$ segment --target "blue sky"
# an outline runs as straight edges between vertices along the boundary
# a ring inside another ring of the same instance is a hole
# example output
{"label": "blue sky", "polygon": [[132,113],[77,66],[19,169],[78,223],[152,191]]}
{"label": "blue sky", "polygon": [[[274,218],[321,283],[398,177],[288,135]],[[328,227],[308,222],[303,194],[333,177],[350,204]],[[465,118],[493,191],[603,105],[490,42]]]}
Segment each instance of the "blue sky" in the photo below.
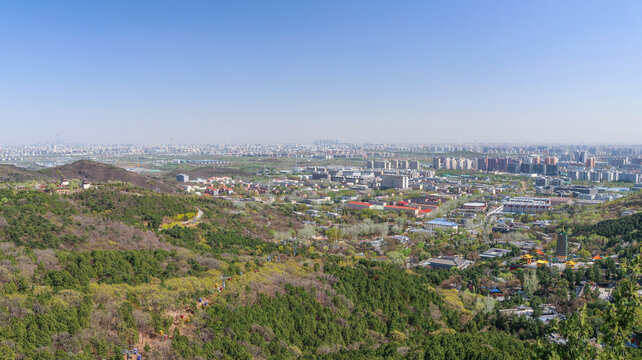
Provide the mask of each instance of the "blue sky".
{"label": "blue sky", "polygon": [[642,143],[642,1],[296,1],[0,1],[0,143],[29,143],[55,140],[57,132],[68,142],[105,143],[174,143],[306,142],[323,137],[355,142],[587,142]]}

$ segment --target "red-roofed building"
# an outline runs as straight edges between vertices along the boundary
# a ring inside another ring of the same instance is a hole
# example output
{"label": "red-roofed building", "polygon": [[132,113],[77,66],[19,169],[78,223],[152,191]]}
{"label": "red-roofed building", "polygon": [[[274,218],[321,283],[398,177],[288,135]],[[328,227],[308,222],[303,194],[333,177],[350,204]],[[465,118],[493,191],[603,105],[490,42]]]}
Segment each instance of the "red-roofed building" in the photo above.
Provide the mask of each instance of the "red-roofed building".
{"label": "red-roofed building", "polygon": [[390,210],[398,212],[404,212],[410,215],[415,216],[419,216],[420,213],[418,208],[403,206],[398,206],[388,205],[384,207],[384,210]]}
{"label": "red-roofed building", "polygon": [[545,254],[543,250],[541,249],[536,249],[533,252],[537,255],[542,256],[546,255]]}
{"label": "red-roofed building", "polygon": [[219,194],[219,190],[213,187],[209,187],[205,189],[205,194],[207,194],[213,196],[218,196]]}
{"label": "red-roofed building", "polygon": [[348,203],[347,201],[347,206],[349,209],[356,210],[371,209],[375,206],[373,204],[362,202],[353,201],[349,201]]}
{"label": "red-roofed building", "polygon": [[224,193],[228,195],[232,195],[234,192],[235,191],[231,188],[224,186],[220,186],[218,192],[219,190],[219,194],[222,193]]}

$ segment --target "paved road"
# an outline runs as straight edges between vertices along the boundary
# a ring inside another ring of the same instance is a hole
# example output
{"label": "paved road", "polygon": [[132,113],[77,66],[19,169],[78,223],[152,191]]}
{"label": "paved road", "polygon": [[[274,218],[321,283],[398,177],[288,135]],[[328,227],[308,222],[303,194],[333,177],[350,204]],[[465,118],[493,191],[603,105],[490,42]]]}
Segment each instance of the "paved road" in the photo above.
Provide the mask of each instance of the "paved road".
{"label": "paved road", "polygon": [[194,224],[199,222],[203,215],[203,211],[201,209],[197,208],[198,212],[196,216],[193,218],[187,221],[182,222],[181,225],[185,226],[187,225]]}

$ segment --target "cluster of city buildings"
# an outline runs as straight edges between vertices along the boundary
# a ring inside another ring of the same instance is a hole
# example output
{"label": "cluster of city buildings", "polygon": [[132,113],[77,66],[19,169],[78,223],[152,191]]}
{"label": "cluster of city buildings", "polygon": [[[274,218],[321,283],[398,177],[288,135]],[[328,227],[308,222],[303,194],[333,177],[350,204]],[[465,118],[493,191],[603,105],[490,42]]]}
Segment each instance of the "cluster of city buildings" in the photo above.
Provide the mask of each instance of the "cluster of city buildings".
{"label": "cluster of city buildings", "polygon": [[612,182],[616,181],[638,183],[642,181],[642,158],[633,158],[619,155],[602,155],[598,158],[594,156],[588,156],[586,151],[581,151],[572,156],[566,155],[561,159],[557,156],[548,156],[532,155],[517,157],[479,157],[475,159],[460,157],[434,157],[432,167],[436,169],[455,170],[472,170],[532,175],[543,175],[553,177],[563,175],[570,180],[579,180],[597,182]]}
{"label": "cluster of city buildings", "polygon": [[406,170],[406,169],[413,170],[418,170],[420,166],[419,161],[415,160],[403,160],[394,159],[390,160],[366,160],[366,169],[370,169],[389,170],[395,169]]}
{"label": "cluster of city buildings", "polygon": [[466,158],[458,157],[460,158],[450,157],[433,157],[433,169],[458,170],[472,170],[477,169],[473,160]]}
{"label": "cluster of city buildings", "polygon": [[399,204],[388,204],[384,202],[369,202],[349,201],[345,204],[347,208],[353,210],[360,210],[371,209],[385,211],[392,211],[406,214],[410,216],[420,218],[425,216],[429,214],[432,210],[431,208],[427,208],[419,206],[415,206],[408,204],[401,205]]}
{"label": "cluster of city buildings", "polygon": [[434,170],[394,169],[383,170],[351,167],[333,166],[324,167],[320,166],[309,166],[307,167],[295,167],[292,172],[295,174],[302,174],[304,179],[315,180],[324,180],[331,181],[354,187],[354,190],[366,190],[370,188],[393,189],[405,189],[417,186],[423,181],[428,178],[432,178],[435,174]]}

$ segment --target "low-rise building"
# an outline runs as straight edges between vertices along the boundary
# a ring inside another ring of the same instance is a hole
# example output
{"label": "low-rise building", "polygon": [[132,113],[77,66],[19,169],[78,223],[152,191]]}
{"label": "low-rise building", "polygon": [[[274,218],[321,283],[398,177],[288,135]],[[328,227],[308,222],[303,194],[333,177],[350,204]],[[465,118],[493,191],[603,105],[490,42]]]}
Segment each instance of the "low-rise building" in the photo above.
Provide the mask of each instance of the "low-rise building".
{"label": "low-rise building", "polygon": [[512,252],[511,251],[510,249],[491,248],[479,255],[481,259],[482,258],[487,259],[491,259],[504,256]]}
{"label": "low-rise building", "polygon": [[375,206],[373,204],[362,202],[352,201],[350,201],[346,203],[346,205],[349,209],[356,210],[371,209]]}
{"label": "low-rise building", "polygon": [[487,206],[487,204],[483,202],[466,202],[468,203],[464,203],[461,207],[462,210],[467,211],[480,212],[486,210]]}
{"label": "low-rise building", "polygon": [[458,228],[458,224],[447,220],[443,218],[437,218],[439,219],[434,219],[429,221],[425,223],[425,228],[430,230],[439,229],[447,230],[448,229],[457,230]]}
{"label": "low-rise building", "polygon": [[473,262],[457,256],[453,257],[449,256],[441,256],[437,258],[431,258],[423,261],[417,264],[419,266],[430,266],[435,269],[452,269],[450,268],[464,269],[470,266]]}
{"label": "low-rise building", "polygon": [[551,200],[548,198],[520,197],[513,197],[515,198],[510,198],[502,202],[503,210],[506,213],[515,213],[519,214],[526,213],[539,213],[549,211],[551,208]]}
{"label": "low-rise building", "polygon": [[418,216],[420,213],[419,209],[412,207],[402,206],[390,205],[386,205],[385,207],[384,205],[384,210],[388,210],[393,211],[406,213],[413,216]]}
{"label": "low-rise building", "polygon": [[409,187],[408,180],[408,176],[404,175],[383,175],[381,182],[381,188],[407,189]]}
{"label": "low-rise building", "polygon": [[322,198],[310,199],[306,199],[305,198],[304,203],[314,205],[320,205],[325,204],[331,202],[331,198],[329,197],[320,197]]}

